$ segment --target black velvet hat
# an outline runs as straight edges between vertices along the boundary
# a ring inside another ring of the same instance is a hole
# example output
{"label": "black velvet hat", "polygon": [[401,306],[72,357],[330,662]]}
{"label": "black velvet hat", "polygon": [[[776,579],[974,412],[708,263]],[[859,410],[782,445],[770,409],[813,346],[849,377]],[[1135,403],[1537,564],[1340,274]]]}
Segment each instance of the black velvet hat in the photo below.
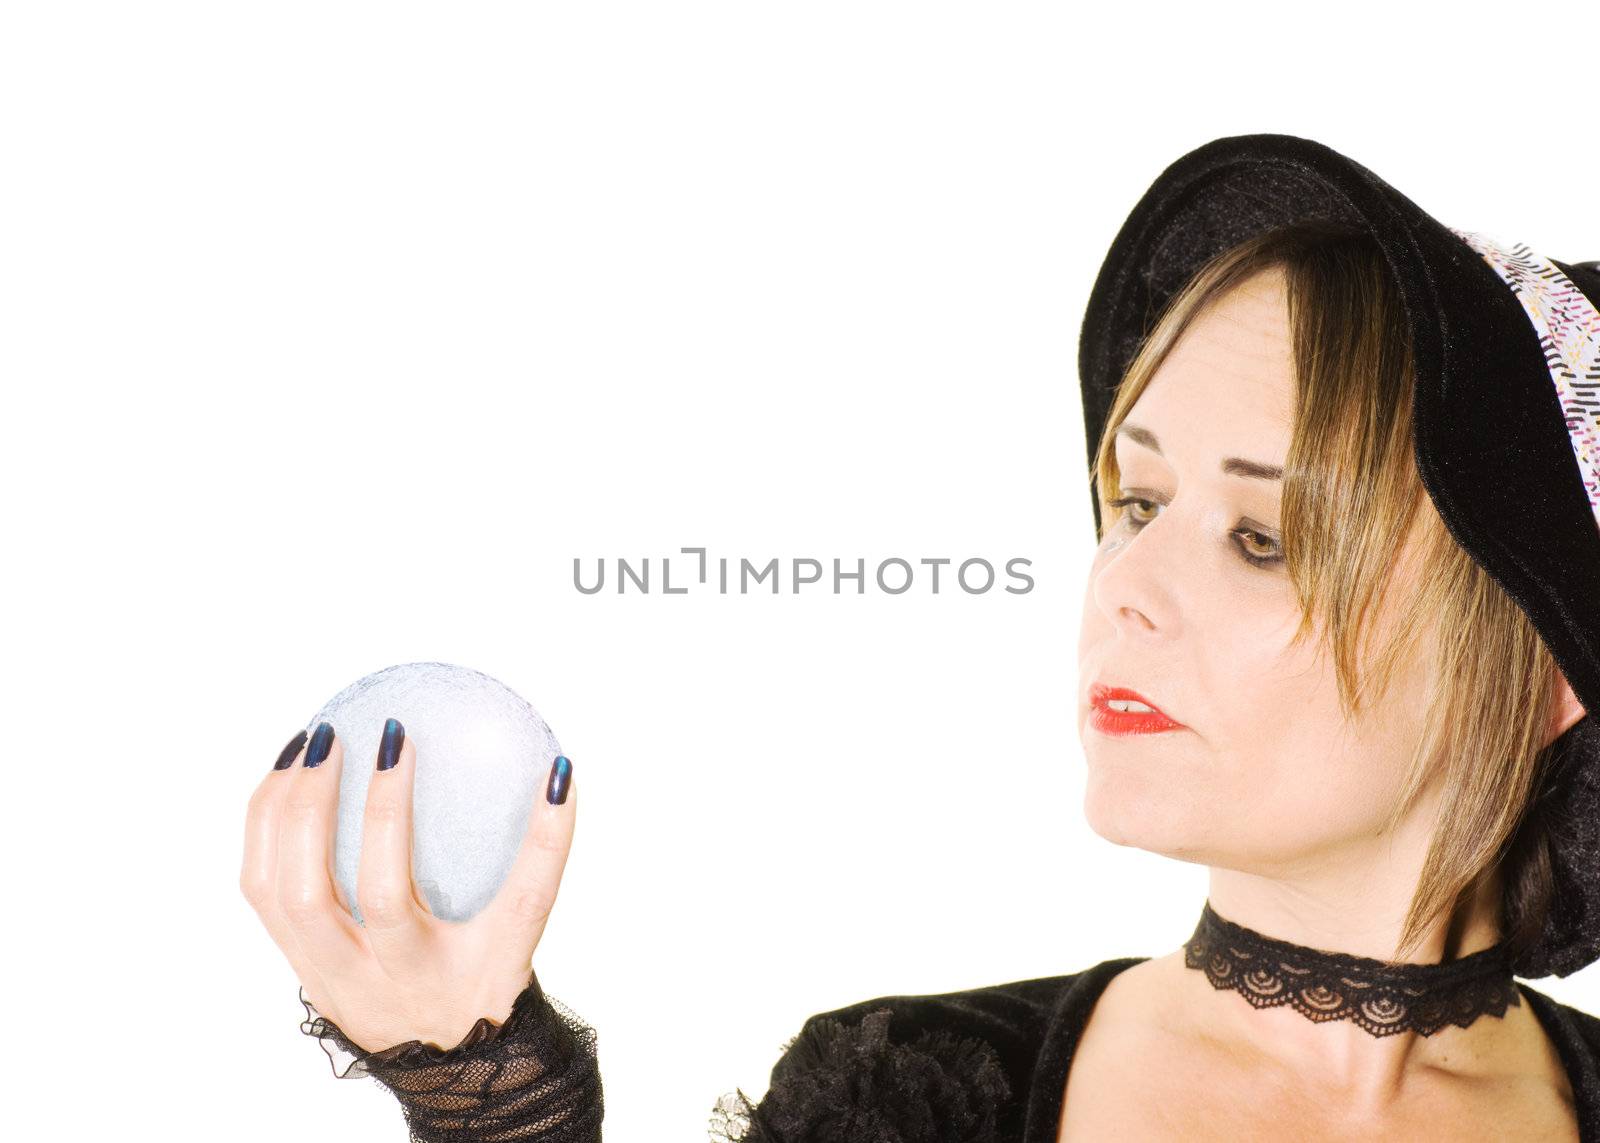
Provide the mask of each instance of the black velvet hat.
{"label": "black velvet hat", "polygon": [[[1518,977],[1566,976],[1600,957],[1600,585],[1600,262],[1567,262],[1440,223],[1365,167],[1320,143],[1282,134],[1222,137],[1181,156],[1156,178],[1118,232],[1094,285],[1081,331],[1079,361],[1090,471],[1116,389],[1145,337],[1172,298],[1212,256],[1259,233],[1293,222],[1318,219],[1359,227],[1376,238],[1396,279],[1409,317],[1415,360],[1414,446],[1421,481],[1453,537],[1527,614],[1588,713],[1562,736],[1540,806],[1551,831],[1555,892],[1541,941],[1512,964]],[[1094,518],[1099,528],[1099,490],[1091,487]]]}

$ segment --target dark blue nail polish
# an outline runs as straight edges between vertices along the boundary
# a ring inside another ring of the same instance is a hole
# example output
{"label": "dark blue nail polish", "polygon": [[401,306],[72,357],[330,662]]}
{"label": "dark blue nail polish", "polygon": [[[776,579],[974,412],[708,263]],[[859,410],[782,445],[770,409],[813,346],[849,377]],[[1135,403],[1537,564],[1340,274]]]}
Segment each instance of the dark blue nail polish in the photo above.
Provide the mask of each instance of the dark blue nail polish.
{"label": "dark blue nail polish", "polygon": [[274,771],[282,770],[292,766],[307,738],[306,732],[302,729],[292,737],[282,750],[273,767]]}
{"label": "dark blue nail polish", "polygon": [[320,722],[311,737],[304,763],[305,768],[313,768],[321,764],[326,758],[331,750],[334,736],[334,729],[328,722]]}
{"label": "dark blue nail polish", "polygon": [[391,717],[385,723],[378,754],[377,771],[384,771],[392,768],[397,764],[405,736],[404,727],[398,720]]}
{"label": "dark blue nail polish", "polygon": [[571,772],[571,762],[565,755],[557,755],[551,769],[546,795],[548,802],[552,804],[563,804],[567,796]]}

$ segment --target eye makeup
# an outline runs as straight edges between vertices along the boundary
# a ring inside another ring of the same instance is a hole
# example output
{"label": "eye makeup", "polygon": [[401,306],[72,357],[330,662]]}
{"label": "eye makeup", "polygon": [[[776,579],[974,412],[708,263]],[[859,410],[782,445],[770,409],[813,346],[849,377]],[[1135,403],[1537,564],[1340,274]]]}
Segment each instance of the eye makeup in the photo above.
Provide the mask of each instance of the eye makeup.
{"label": "eye makeup", "polygon": [[[1241,558],[1254,567],[1263,568],[1282,564],[1284,560],[1281,547],[1281,538],[1265,527],[1248,518],[1241,518],[1239,524],[1228,533],[1237,539],[1235,545]],[[1133,506],[1148,508],[1164,506],[1163,501],[1146,497],[1127,495],[1108,502],[1109,507],[1121,509]],[[1135,534],[1152,520],[1140,518],[1135,512],[1127,512],[1122,515]],[[1270,554],[1260,555],[1254,550],[1266,545]]]}

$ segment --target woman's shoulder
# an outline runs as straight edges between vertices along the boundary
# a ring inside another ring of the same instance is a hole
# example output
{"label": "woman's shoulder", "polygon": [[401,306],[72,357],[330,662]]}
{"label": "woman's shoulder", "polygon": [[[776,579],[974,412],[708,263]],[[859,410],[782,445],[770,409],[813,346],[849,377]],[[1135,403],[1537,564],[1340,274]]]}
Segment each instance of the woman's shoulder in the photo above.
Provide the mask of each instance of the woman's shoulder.
{"label": "woman's shoulder", "polygon": [[1588,1075],[1600,1078],[1600,1018],[1579,1008],[1566,1004],[1524,983],[1521,987],[1523,992],[1530,1000],[1545,1027],[1552,1035],[1571,1072],[1575,1064]]}
{"label": "woman's shoulder", "polygon": [[[1079,995],[1087,997],[1117,970],[1143,958],[1123,958],[1065,974],[1014,980],[946,992],[879,995],[809,1016],[772,1069],[770,1087],[757,1108],[745,1108],[759,1127],[751,1134],[724,1136],[754,1143],[814,1137],[805,1133],[820,1124],[848,1122],[905,1124],[909,1138],[912,1124],[927,1124],[929,1111],[937,1108],[939,1125],[949,1125],[951,1140],[1008,1140],[1020,1133],[1030,1077],[1053,1019]],[[873,1116],[850,1115],[871,1109]]]}
{"label": "woman's shoulder", "polygon": [[1076,990],[1140,958],[1118,958],[1067,974],[1028,978],[944,992],[913,994],[885,994],[814,1014],[805,1021],[796,1039],[802,1040],[826,1026],[857,1027],[870,1016],[879,1016],[876,1025],[889,1042],[908,1043],[922,1037],[939,1035],[959,1039],[979,1039],[1005,1057],[1021,1052],[1030,1068],[1033,1054],[1058,1008]]}

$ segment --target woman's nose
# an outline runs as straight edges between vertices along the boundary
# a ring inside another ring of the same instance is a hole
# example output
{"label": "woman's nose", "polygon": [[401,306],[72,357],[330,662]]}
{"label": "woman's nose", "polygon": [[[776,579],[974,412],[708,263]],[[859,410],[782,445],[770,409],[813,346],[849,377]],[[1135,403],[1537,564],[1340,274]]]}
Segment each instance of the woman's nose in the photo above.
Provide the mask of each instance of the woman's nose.
{"label": "woman's nose", "polygon": [[1110,622],[1130,634],[1145,637],[1158,633],[1170,636],[1176,630],[1177,612],[1173,588],[1183,573],[1183,556],[1175,528],[1162,526],[1170,521],[1161,516],[1133,534],[1119,524],[1098,555],[1090,589],[1097,605]]}

